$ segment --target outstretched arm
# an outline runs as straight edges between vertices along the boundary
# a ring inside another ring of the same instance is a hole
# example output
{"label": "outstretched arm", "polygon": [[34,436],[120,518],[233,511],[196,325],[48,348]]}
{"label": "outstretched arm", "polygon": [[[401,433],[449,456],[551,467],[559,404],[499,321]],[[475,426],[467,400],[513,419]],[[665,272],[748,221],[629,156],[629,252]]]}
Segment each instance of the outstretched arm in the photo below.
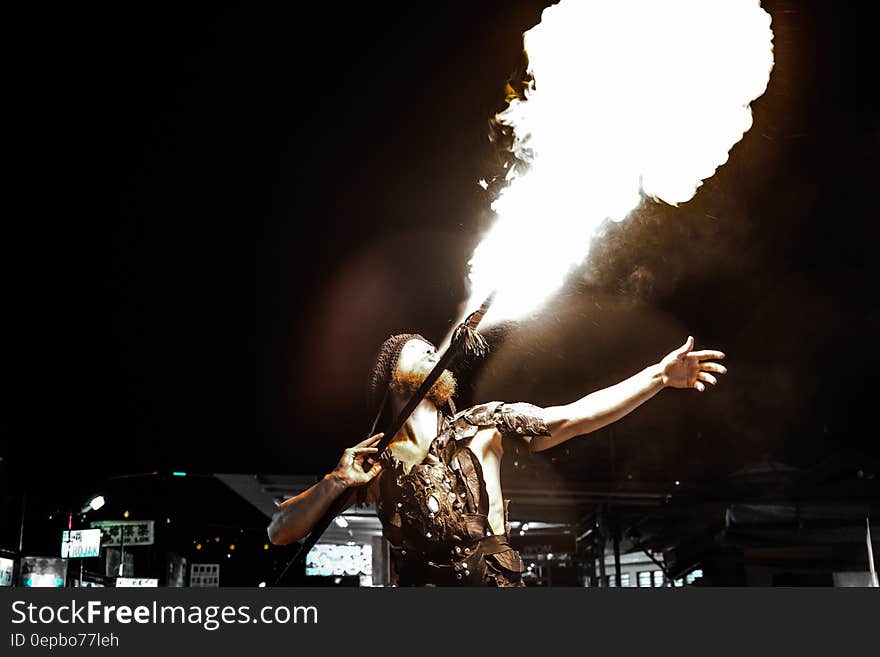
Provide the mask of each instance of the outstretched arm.
{"label": "outstretched arm", "polygon": [[535,436],[530,440],[531,451],[542,451],[562,443],[576,436],[590,433],[620,419],[652,397],[665,387],[691,388],[704,392],[706,383],[713,385],[718,382],[715,374],[725,374],[726,367],[710,361],[724,359],[724,353],[714,350],[692,351],[694,344],[693,337],[689,337],[683,346],[669,354],[658,363],[650,366],[622,382],[590,394],[567,405],[544,408],[544,417],[550,431],[550,436]]}

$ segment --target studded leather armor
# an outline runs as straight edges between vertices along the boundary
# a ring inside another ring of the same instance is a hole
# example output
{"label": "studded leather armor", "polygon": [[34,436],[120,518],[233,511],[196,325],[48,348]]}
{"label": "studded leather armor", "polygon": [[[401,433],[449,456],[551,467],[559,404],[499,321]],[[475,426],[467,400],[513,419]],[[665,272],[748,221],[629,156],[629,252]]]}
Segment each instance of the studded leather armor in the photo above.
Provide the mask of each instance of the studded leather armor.
{"label": "studded leather armor", "polygon": [[519,554],[508,545],[506,535],[494,537],[488,518],[489,500],[479,460],[469,447],[469,440],[482,428],[495,427],[505,436],[523,437],[550,434],[539,408],[525,403],[510,404],[493,402],[473,407],[442,420],[439,431],[423,461],[406,472],[403,464],[386,450],[382,455],[383,473],[379,479],[378,514],[389,542],[400,548],[399,579],[402,585],[447,584],[471,584],[519,585],[523,568]]}

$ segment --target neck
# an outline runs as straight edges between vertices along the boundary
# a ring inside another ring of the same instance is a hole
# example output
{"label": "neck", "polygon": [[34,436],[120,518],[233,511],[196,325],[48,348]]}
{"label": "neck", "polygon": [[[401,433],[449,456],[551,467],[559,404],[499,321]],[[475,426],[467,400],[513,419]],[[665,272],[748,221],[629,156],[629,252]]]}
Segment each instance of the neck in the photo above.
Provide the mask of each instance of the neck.
{"label": "neck", "polygon": [[[424,399],[418,405],[395,437],[393,441],[407,441],[417,444],[431,441],[436,437],[438,420],[438,409],[433,402]],[[405,405],[407,400],[402,400],[395,396],[392,403],[393,412],[398,415]]]}

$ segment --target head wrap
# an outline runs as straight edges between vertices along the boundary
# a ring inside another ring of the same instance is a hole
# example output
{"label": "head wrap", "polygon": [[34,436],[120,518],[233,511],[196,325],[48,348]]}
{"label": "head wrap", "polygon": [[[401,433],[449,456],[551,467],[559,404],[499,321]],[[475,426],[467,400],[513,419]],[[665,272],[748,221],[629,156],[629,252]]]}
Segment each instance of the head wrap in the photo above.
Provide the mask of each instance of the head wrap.
{"label": "head wrap", "polygon": [[369,397],[368,401],[371,414],[379,413],[384,398],[397,367],[401,351],[409,340],[420,340],[432,345],[430,341],[418,334],[399,334],[390,337],[384,341],[378,353],[369,378]]}

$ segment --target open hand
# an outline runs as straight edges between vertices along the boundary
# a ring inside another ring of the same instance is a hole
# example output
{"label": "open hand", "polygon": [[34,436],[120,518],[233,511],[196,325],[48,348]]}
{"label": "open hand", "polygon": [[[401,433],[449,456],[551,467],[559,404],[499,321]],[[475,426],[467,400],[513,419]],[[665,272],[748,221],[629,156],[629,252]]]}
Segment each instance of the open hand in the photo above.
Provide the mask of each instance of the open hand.
{"label": "open hand", "polygon": [[714,385],[718,382],[716,375],[726,374],[727,370],[724,366],[710,361],[723,359],[725,355],[722,351],[710,350],[692,351],[694,344],[694,338],[690,335],[683,346],[664,357],[660,363],[663,384],[670,387],[681,388],[694,388],[701,392],[706,391],[705,383]]}

